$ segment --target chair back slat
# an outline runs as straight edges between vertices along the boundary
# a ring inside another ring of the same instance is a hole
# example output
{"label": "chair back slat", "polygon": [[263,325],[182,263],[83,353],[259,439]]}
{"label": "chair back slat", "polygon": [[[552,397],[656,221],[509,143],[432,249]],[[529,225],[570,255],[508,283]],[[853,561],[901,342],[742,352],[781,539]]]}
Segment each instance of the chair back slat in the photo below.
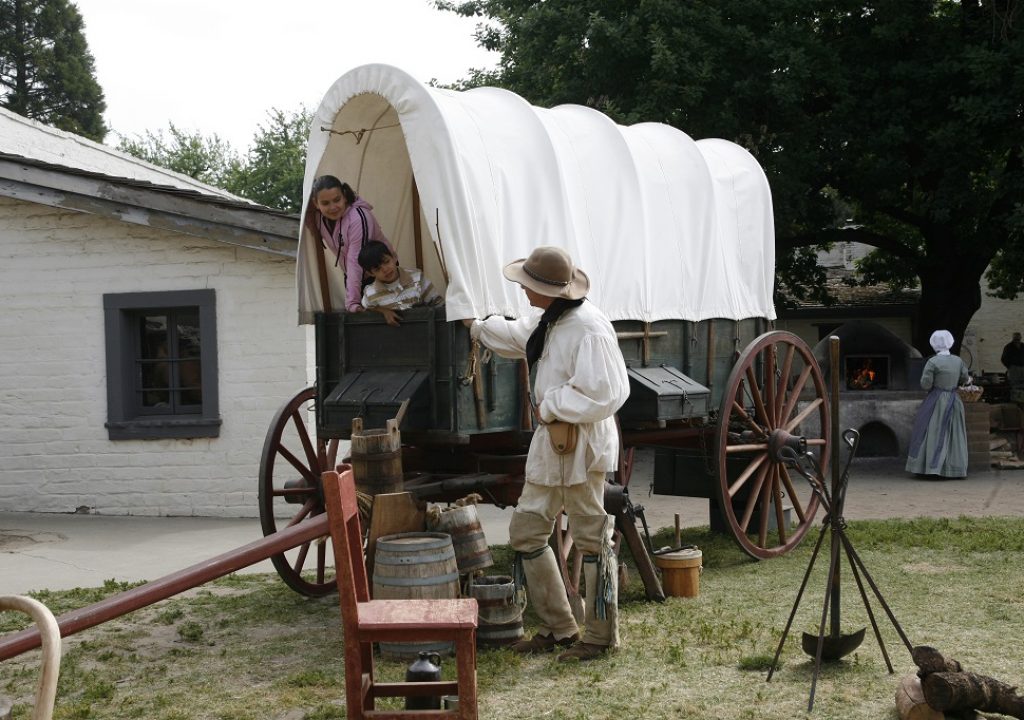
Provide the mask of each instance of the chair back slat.
{"label": "chair back slat", "polygon": [[353,475],[349,467],[340,472],[330,471],[323,474],[323,487],[328,511],[330,531],[334,550],[337,582],[342,615],[348,624],[348,618],[356,619],[356,603],[369,601],[369,591],[363,551],[363,537],[359,515]]}

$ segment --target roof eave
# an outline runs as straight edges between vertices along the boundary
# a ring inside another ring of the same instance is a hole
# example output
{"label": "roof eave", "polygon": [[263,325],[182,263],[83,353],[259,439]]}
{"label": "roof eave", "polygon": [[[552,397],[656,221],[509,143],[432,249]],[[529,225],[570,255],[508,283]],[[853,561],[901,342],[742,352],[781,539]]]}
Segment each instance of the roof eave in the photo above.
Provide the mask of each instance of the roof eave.
{"label": "roof eave", "polygon": [[179,233],[293,258],[297,251],[298,217],[256,205],[249,207],[242,203],[123,178],[117,178],[65,168],[24,158],[0,156],[0,196],[106,217],[120,221]]}

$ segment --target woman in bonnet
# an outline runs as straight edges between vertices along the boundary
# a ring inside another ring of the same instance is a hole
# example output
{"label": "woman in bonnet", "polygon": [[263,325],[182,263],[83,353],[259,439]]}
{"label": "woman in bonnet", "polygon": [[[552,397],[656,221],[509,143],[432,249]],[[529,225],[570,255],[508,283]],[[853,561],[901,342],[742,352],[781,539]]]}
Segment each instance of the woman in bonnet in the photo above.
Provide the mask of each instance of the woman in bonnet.
{"label": "woman in bonnet", "polygon": [[921,387],[929,392],[915,417],[906,467],[906,471],[920,475],[933,475],[951,478],[965,478],[967,473],[968,453],[964,406],[956,391],[957,386],[970,383],[968,371],[960,357],[951,355],[950,350],[954,343],[951,333],[945,330],[937,330],[931,336],[929,342],[936,354],[927,361],[921,377]]}

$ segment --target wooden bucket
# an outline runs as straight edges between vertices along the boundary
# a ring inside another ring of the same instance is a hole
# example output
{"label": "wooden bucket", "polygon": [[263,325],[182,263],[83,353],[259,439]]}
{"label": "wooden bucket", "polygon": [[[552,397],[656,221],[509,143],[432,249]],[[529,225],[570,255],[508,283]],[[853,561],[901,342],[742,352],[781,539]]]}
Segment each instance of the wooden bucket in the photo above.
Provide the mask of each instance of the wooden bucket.
{"label": "wooden bucket", "polygon": [[654,562],[662,571],[662,585],[667,595],[675,597],[684,597],[691,598],[699,596],[699,580],[702,569],[702,552],[697,549],[684,549],[675,552],[658,555],[654,555]]}
{"label": "wooden bucket", "polygon": [[[372,594],[374,599],[450,599],[459,597],[459,576],[451,537],[442,533],[402,533],[377,538],[373,573]],[[423,643],[380,643],[381,652],[386,657],[401,659],[416,658],[421,651],[451,654],[455,651],[453,643],[436,641]]]}
{"label": "wooden bucket", "polygon": [[476,506],[470,503],[469,505],[447,509],[441,512],[439,518],[431,529],[451,536],[459,572],[463,574],[493,566],[493,559],[483,532]]}
{"label": "wooden bucket", "polygon": [[383,493],[398,493],[403,491],[403,478],[401,436],[396,419],[389,419],[385,429],[371,429],[364,432],[362,418],[357,417],[352,420],[351,447],[351,463],[357,491],[373,496]]}
{"label": "wooden bucket", "polygon": [[523,609],[515,603],[515,591],[512,577],[504,575],[475,577],[469,586],[469,595],[477,599],[479,609],[478,614],[477,645],[481,647],[499,647],[511,644],[522,638],[524,634],[522,619]]}

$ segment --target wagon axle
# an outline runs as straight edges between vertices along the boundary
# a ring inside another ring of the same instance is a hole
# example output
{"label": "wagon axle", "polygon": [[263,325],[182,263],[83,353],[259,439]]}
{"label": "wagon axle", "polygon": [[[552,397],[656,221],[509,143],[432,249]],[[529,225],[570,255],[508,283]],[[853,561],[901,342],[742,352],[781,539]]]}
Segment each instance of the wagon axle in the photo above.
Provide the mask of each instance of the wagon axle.
{"label": "wagon axle", "polygon": [[805,437],[801,435],[794,435],[781,428],[777,428],[770,433],[768,440],[768,452],[769,456],[773,462],[784,462],[785,456],[782,451],[787,448],[795,452],[798,456],[802,456],[806,453],[807,441]]}
{"label": "wagon axle", "polygon": [[303,505],[312,495],[321,506],[324,500],[322,493],[322,487],[310,483],[306,478],[301,477],[284,481],[283,488],[280,493],[286,503],[292,504]]}

